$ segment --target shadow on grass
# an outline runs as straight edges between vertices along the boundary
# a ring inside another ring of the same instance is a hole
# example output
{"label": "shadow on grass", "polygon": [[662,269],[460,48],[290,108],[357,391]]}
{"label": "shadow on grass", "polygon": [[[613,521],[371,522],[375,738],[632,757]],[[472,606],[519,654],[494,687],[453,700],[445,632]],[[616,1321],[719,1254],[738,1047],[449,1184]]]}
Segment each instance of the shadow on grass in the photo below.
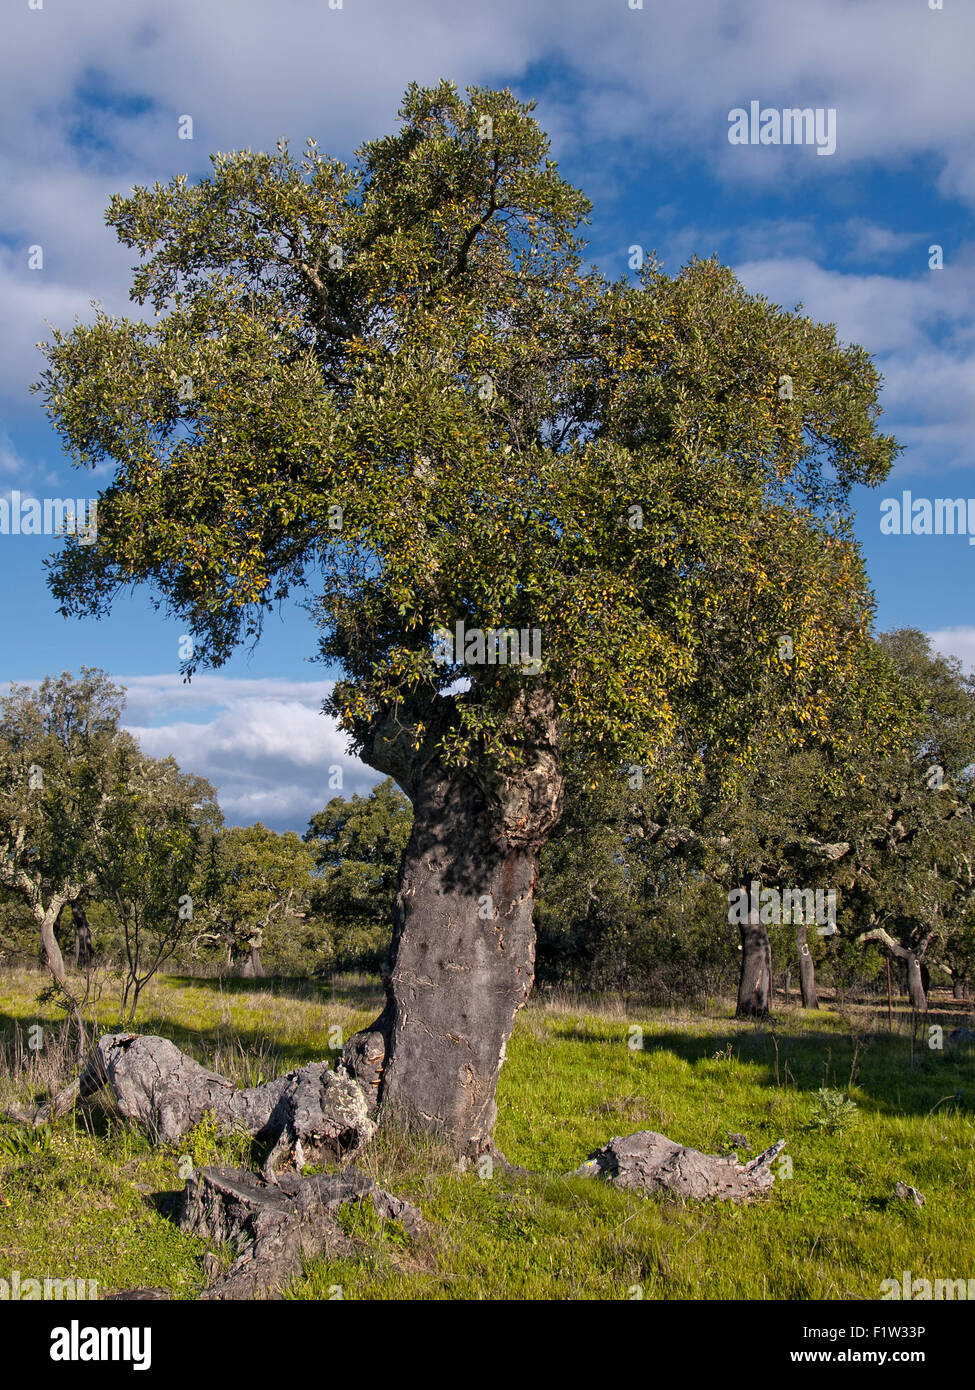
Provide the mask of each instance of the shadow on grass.
{"label": "shadow on grass", "polygon": [[[724,1061],[744,1064],[754,1070],[751,1079],[773,1090],[790,1089],[813,1093],[823,1087],[844,1092],[855,1089],[858,1103],[865,1111],[891,1115],[921,1115],[942,1107],[975,1111],[975,1054],[970,1050],[952,1050],[947,1042],[949,1027],[945,1027],[942,1050],[927,1047],[928,1025],[936,1020],[931,1013],[918,1028],[912,1063],[910,1034],[874,1030],[854,1036],[843,1032],[812,1031],[778,1034],[773,1026],[745,1025],[738,1031],[714,1032],[704,1036],[689,1035],[679,1031],[645,1032],[638,1054],[668,1053],[693,1067],[719,1068]],[[612,1040],[603,1035],[591,1035],[572,1025],[553,1027],[552,1037],[571,1042],[604,1046]]]}
{"label": "shadow on grass", "polygon": [[[156,1035],[169,1040],[203,1066],[212,1067],[215,1053],[233,1051],[237,1060],[257,1065],[268,1081],[313,1061],[327,1061],[333,1066],[340,1052],[327,1046],[327,1028],[318,1029],[319,1041],[285,1041],[268,1037],[267,1031],[220,1022],[204,1027],[183,1025],[168,1015],[152,1015],[137,1020],[134,1030],[118,1030],[113,1023],[99,1030],[98,1036],[117,1031],[134,1031],[144,1035]],[[23,1036],[25,1030],[23,1020],[0,1012],[0,1040],[11,1041],[18,1026]],[[221,1057],[217,1070],[226,1071],[225,1059]]]}
{"label": "shadow on grass", "polygon": [[349,981],[339,979],[292,976],[266,976],[254,979],[235,976],[211,976],[167,975],[162,978],[169,987],[207,989],[214,993],[242,996],[265,994],[291,998],[305,1002],[319,1002],[328,1001],[381,1008],[384,996],[379,976]]}
{"label": "shadow on grass", "polygon": [[265,1030],[221,1022],[205,1027],[183,1025],[167,1015],[155,1015],[138,1021],[137,1032],[166,1037],[184,1052],[206,1065],[218,1050],[231,1049],[244,1059],[256,1062],[264,1060],[277,1066],[274,1077],[313,1061],[328,1061],[333,1064],[339,1053],[327,1047],[327,1028],[322,1028],[320,1041],[284,1041],[269,1037]]}

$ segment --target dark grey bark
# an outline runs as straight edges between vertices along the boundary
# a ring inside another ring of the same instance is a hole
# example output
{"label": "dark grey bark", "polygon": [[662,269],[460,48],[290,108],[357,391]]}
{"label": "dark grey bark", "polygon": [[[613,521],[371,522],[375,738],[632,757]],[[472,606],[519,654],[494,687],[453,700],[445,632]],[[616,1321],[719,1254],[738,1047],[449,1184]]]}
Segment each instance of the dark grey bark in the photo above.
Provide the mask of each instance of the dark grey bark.
{"label": "dark grey bark", "polygon": [[80,969],[86,969],[93,963],[94,953],[92,935],[85,908],[76,900],[71,906],[74,929],[74,965]]}
{"label": "dark grey bark", "polygon": [[516,1013],[528,998],[533,983],[535,943],[533,915],[538,855],[561,815],[563,792],[553,707],[542,691],[522,691],[511,714],[521,734],[517,768],[507,775],[478,776],[474,770],[445,767],[435,753],[435,728],[418,754],[398,735],[375,741],[363,756],[372,766],[395,777],[414,804],[414,827],[402,861],[395,903],[391,957],[385,976],[387,1004],[373,1026],[348,1041],[342,1062],[369,1095],[376,1095],[381,1117],[444,1135],[461,1156],[492,1152],[496,1086]]}
{"label": "dark grey bark", "polygon": [[807,930],[805,924],[798,924],[796,933],[798,950],[801,1000],[803,1008],[812,1009],[818,1009],[818,998],[815,977],[815,968],[807,938]]}
{"label": "dark grey bark", "polygon": [[668,1191],[682,1197],[698,1199],[711,1197],[739,1202],[747,1202],[768,1191],[775,1181],[769,1166],[787,1145],[784,1138],[742,1166],[735,1156],[707,1155],[679,1144],[656,1132],[644,1131],[622,1138],[615,1138],[589,1157],[572,1176],[598,1176],[618,1187],[650,1193]]}
{"label": "dark grey bark", "polygon": [[927,1001],[922,959],[914,950],[907,949],[905,953],[905,959],[908,995],[912,1008],[920,1012],[927,1011]]}
{"label": "dark grey bark", "polygon": [[261,947],[252,945],[243,959],[240,969],[240,977],[245,978],[264,978],[264,972],[261,957]]}
{"label": "dark grey bark", "polygon": [[758,912],[750,911],[747,922],[739,926],[742,956],[737,999],[736,1017],[761,1019],[767,1017],[770,1009],[772,960],[767,928],[761,921]]}

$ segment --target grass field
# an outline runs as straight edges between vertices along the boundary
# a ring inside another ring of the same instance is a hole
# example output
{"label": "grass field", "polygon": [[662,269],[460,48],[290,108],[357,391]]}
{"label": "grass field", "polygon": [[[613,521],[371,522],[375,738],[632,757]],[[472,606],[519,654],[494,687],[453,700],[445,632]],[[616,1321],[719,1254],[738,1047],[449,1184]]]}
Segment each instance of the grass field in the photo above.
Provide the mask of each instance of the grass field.
{"label": "grass field", "polygon": [[[912,1052],[909,1019],[899,1014],[893,1030],[868,1011],[825,1008],[811,1016],[783,1006],[767,1027],[736,1023],[730,1005],[716,1001],[706,1014],[641,1008],[637,1003],[539,996],[519,1015],[499,1089],[498,1143],[509,1159],[537,1176],[458,1174],[436,1145],[420,1156],[390,1139],[373,1145],[359,1162],[392,1191],[415,1202],[431,1224],[428,1236],[412,1247],[397,1226],[366,1218],[364,1206],[345,1219],[357,1249],[355,1258],[313,1263],[287,1293],[290,1298],[555,1299],[875,1299],[885,1278],[975,1278],[975,1060],[927,1047],[927,1024],[972,1024],[968,1006],[937,999]],[[180,1154],[190,1152],[194,1163],[250,1161],[249,1140],[215,1138],[204,1124],[176,1150],[154,1150],[145,1137],[91,1102],[44,1133],[0,1125],[0,1276],[96,1279],[103,1294],[145,1284],[191,1299],[203,1288],[204,1241],[181,1234],[164,1214],[166,1193],[178,1189]],[[161,1035],[244,1084],[253,1084],[328,1054],[329,1030],[340,1026],[345,1037],[375,1016],[380,997],[376,981],[226,981],[163,977],[146,989],[137,1027]],[[611,1137],[651,1128],[706,1152],[726,1152],[728,1131],[744,1132],[755,1152],[785,1136],[788,1158],[769,1198],[749,1208],[642,1197],[564,1174]],[[29,1027],[56,1021],[53,1009],[37,1003],[44,977],[25,970],[0,973],[0,1102],[40,1097],[65,1074],[49,1026],[41,1049],[31,1050]],[[921,1189],[924,1208],[892,1197],[898,1179]],[[108,982],[98,1010],[105,1031],[117,1015]],[[840,1106],[821,1091],[848,1094],[856,1108]],[[628,1045],[633,1025],[642,1029],[642,1049]]]}

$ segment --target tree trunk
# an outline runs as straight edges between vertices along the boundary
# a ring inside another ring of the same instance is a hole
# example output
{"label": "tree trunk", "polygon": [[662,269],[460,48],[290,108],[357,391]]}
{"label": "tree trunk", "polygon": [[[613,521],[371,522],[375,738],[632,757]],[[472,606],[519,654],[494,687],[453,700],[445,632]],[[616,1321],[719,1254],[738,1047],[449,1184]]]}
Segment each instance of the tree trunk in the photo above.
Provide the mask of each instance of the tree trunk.
{"label": "tree trunk", "polygon": [[414,824],[402,861],[393,913],[391,963],[385,976],[387,1003],[378,1021],[347,1043],[342,1062],[369,1094],[377,1093],[381,1118],[444,1135],[462,1157],[493,1151],[496,1086],[517,1011],[527,1000],[533,983],[535,940],[533,913],[538,854],[562,813],[563,781],[556,752],[557,732],[551,706],[541,692],[522,693],[514,707],[523,736],[519,768],[503,776],[478,777],[475,770],[445,767],[431,748],[424,759],[410,759],[389,742],[369,750],[370,764],[397,777],[414,805]]}
{"label": "tree trunk", "polygon": [[58,896],[51,899],[45,912],[38,906],[33,911],[39,928],[41,945],[41,953],[40,957],[42,965],[50,971],[55,980],[63,989],[67,990],[67,980],[63,958],[55,933],[55,927],[66,898]]}
{"label": "tree trunk", "polygon": [[90,925],[84,907],[76,901],[72,905],[72,914],[74,929],[74,965],[80,969],[86,969],[92,964],[94,952]]}
{"label": "tree trunk", "polygon": [[818,1009],[818,997],[816,987],[814,962],[808,945],[806,927],[803,923],[797,927],[797,942],[799,953],[800,986],[802,1007],[808,1009]]}
{"label": "tree trunk", "polygon": [[748,922],[739,926],[742,955],[737,1001],[736,1018],[767,1018],[769,1013],[771,990],[771,951],[766,927],[760,920],[758,912],[750,911]]}
{"label": "tree trunk", "polygon": [[920,1012],[925,1012],[927,1008],[927,1002],[921,958],[912,950],[907,949],[905,953],[907,976],[907,991],[912,1008]]}
{"label": "tree trunk", "polygon": [[298,1275],[311,1257],[354,1257],[357,1249],[336,1218],[343,1206],[369,1201],[376,1218],[398,1222],[413,1241],[427,1229],[419,1210],[376,1185],[374,1181],[350,1166],[341,1173],[308,1176],[284,1175],[275,1186],[267,1186],[246,1170],[209,1166],[191,1175],[181,1195],[178,1222],[181,1229],[236,1247],[237,1259],[227,1272],[214,1254],[204,1258],[204,1271],[220,1276],[201,1295],[202,1300],[246,1300],[281,1297],[282,1290]]}
{"label": "tree trunk", "polygon": [[241,978],[264,978],[264,973],[261,958],[261,948],[257,946],[251,946],[241,965],[240,974]]}
{"label": "tree trunk", "polygon": [[205,1069],[168,1040],[150,1035],[120,1033],[103,1035],[88,1056],[78,1078],[39,1112],[34,1123],[49,1122],[107,1085],[113,1089],[117,1111],[125,1119],[139,1123],[158,1144],[175,1144],[207,1117],[224,1133],[243,1130],[262,1142],[274,1142],[264,1161],[264,1181],[274,1182],[278,1169],[292,1164],[299,1172],[306,1163],[324,1163],[347,1158],[372,1139],[375,1130],[362,1089],[350,1078],[331,1070],[329,1062],[314,1062],[262,1086],[240,1089],[224,1075]]}
{"label": "tree trunk", "polygon": [[872,941],[878,942],[887,953],[889,958],[895,958],[905,963],[908,995],[912,1009],[919,1012],[927,1012],[926,990],[928,970],[922,961],[931,937],[926,938],[917,950],[898,942],[884,929],[877,928],[860,934],[857,941],[861,943]]}

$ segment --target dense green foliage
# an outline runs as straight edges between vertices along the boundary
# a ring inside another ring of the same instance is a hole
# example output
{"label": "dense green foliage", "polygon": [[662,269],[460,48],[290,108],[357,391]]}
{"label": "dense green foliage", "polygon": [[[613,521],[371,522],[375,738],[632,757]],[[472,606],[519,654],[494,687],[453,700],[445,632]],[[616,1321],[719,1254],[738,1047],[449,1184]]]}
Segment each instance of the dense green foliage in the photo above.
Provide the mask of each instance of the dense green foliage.
{"label": "dense green foliage", "polygon": [[[766,887],[836,891],[836,935],[813,931],[801,935],[827,980],[846,986],[878,974],[879,958],[855,944],[861,934],[878,925],[904,946],[925,947],[926,961],[962,986],[972,979],[975,911],[975,823],[972,812],[975,753],[975,683],[962,675],[958,663],[932,653],[928,639],[915,630],[899,630],[880,638],[875,651],[890,697],[879,727],[871,708],[849,708],[856,737],[848,742],[809,738],[801,747],[768,728],[733,791],[705,784],[692,800],[681,802],[666,794],[637,766],[606,777],[594,788],[579,780],[571,782],[567,811],[543,857],[538,910],[540,979],[600,986],[655,983],[660,992],[687,998],[713,995],[732,983],[737,941],[728,919],[729,892],[752,878]],[[796,933],[785,926],[772,933],[773,956],[784,969],[796,963]]]}
{"label": "dense green foliage", "polygon": [[[694,780],[703,748],[717,777],[733,774],[770,708],[797,735],[843,735],[832,706],[859,671],[873,604],[848,524],[849,487],[883,479],[897,447],[877,429],[879,375],[862,348],[840,346],[835,331],[748,294],[717,262],[693,262],[674,279],[648,264],[637,283],[609,283],[584,264],[580,229],[590,205],[560,177],[530,109],[506,93],[471,88],[466,101],[450,83],[406,93],[399,132],[364,145],[351,167],[317,153],[216,154],[211,176],[192,186],[183,178],[113,198],[107,220],[139,257],[131,294],[155,310],[155,322],[99,316],[94,324],[55,333],[39,389],[70,454],[81,467],[113,465],[115,478],[100,496],[97,544],[68,543],[52,565],[51,584],[65,612],[106,613],[121,585],[148,582],[197,640],[187,666],[224,661],[240,641],[257,637],[266,611],[307,576],[318,575],[323,656],[344,668],[331,705],[365,758],[390,731],[443,760],[473,764],[485,778],[517,758],[527,731],[519,724],[517,693],[529,681],[557,708],[565,754],[592,768],[659,761],[662,747],[677,744],[685,755],[666,764],[676,781]],[[540,665],[438,658],[438,632],[473,629],[539,633]],[[781,660],[779,634],[789,633],[794,657]]]}
{"label": "dense green foliage", "polygon": [[412,826],[412,811],[409,801],[388,777],[371,789],[367,797],[333,798],[311,820],[305,837],[312,849],[319,872],[312,895],[313,910],[333,925],[333,950],[327,962],[329,969],[379,969],[388,954],[391,932],[392,909],[400,863]]}

